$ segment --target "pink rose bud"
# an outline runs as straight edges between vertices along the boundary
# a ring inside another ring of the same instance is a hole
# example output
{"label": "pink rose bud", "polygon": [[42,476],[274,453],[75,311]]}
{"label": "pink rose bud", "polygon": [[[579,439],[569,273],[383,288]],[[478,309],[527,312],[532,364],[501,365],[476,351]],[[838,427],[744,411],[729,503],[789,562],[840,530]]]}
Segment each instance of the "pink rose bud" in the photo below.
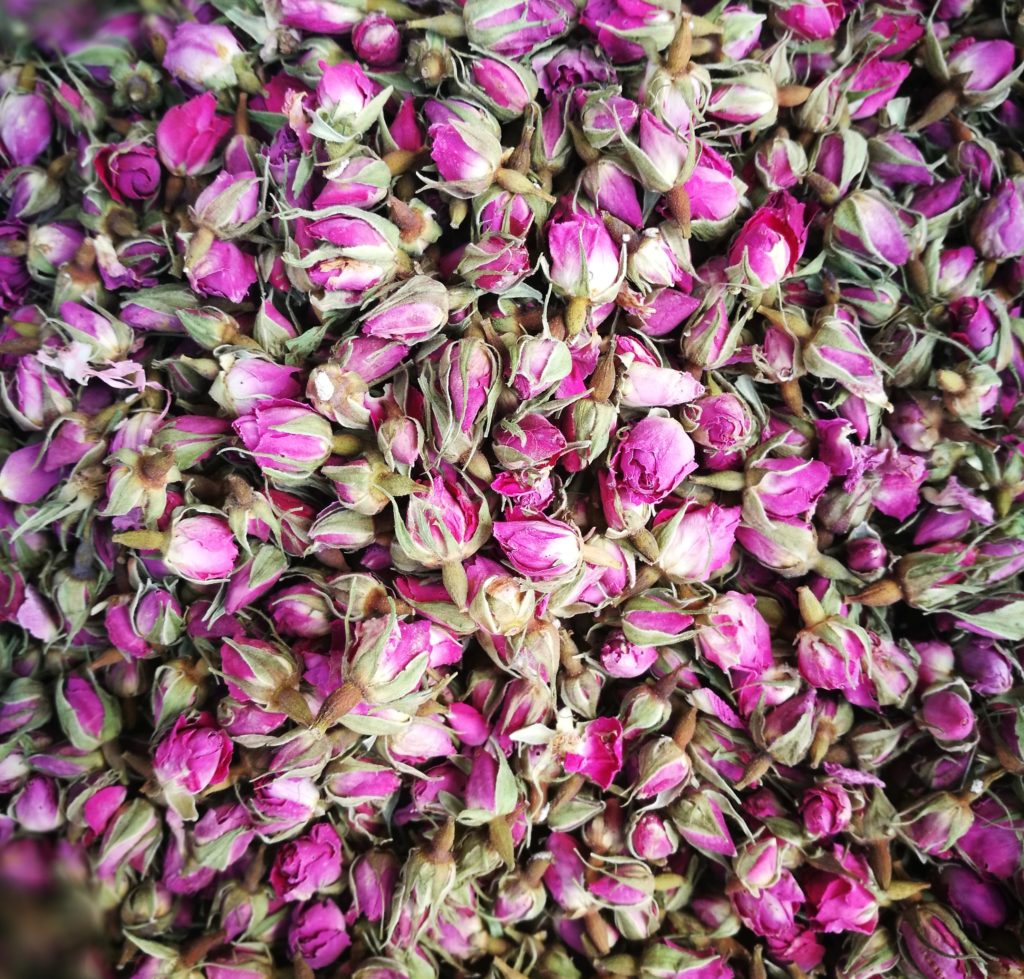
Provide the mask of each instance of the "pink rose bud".
{"label": "pink rose bud", "polygon": [[560,430],[543,416],[536,413],[529,413],[513,421],[505,419],[494,434],[494,451],[499,464],[509,470],[536,469],[547,469],[554,465],[566,448],[567,443]]}
{"label": "pink rose bud", "polygon": [[755,157],[755,167],[764,187],[771,191],[786,190],[800,183],[809,168],[806,154],[802,146],[791,138],[777,137],[769,142],[759,147]]}
{"label": "pink rose bud", "polygon": [[564,763],[566,772],[578,772],[589,778],[606,791],[622,767],[623,756],[622,735],[622,726],[618,718],[600,717],[583,725],[583,730],[572,747],[565,754]]}
{"label": "pink rose bud", "polygon": [[630,852],[639,858],[656,865],[662,863],[679,850],[680,838],[671,822],[656,812],[648,811],[634,818],[627,834],[627,842]]}
{"label": "pink rose bud", "polygon": [[179,575],[190,580],[200,581],[221,580],[227,577],[233,570],[238,553],[238,547],[227,521],[221,517],[210,514],[201,514],[176,520],[171,528],[169,540],[163,558],[164,562]]}
{"label": "pink rose bud", "polygon": [[827,781],[805,791],[801,800],[801,814],[805,830],[814,839],[827,838],[844,831],[850,823],[852,815],[852,807],[849,795],[839,782]]}
{"label": "pink rose bud", "polygon": [[120,704],[97,684],[94,674],[84,675],[71,675],[59,683],[55,694],[55,705],[61,726],[71,743],[81,751],[92,751],[119,735],[121,728],[121,717]]}
{"label": "pink rose bud", "polygon": [[56,781],[42,775],[32,775],[11,801],[10,815],[15,819],[22,830],[29,833],[48,833],[57,829],[65,822],[60,792]]}
{"label": "pink rose bud", "polygon": [[973,692],[985,697],[1006,693],[1014,686],[1015,678],[1013,663],[1008,654],[989,639],[976,638],[971,640],[957,649],[956,660],[960,675],[967,681]]}
{"label": "pink rose bud", "polygon": [[221,360],[221,371],[210,390],[210,395],[232,418],[252,413],[258,404],[269,401],[294,399],[302,392],[302,386],[297,377],[298,368],[256,356],[247,356],[243,353],[227,355]]}
{"label": "pink rose bud", "polygon": [[342,862],[342,851],[341,842],[335,829],[328,823],[318,823],[306,834],[282,845],[277,851],[269,876],[270,882],[279,898],[287,902],[309,900],[317,893],[336,883],[341,878]]}
{"label": "pink rose bud", "polygon": [[200,295],[222,297],[236,303],[242,302],[258,279],[255,257],[229,241],[214,240],[199,254],[190,249],[185,270],[190,285]]}
{"label": "pink rose bud", "polygon": [[749,218],[734,240],[729,252],[729,262],[742,279],[762,288],[771,286],[792,273],[803,253],[807,232],[803,205],[784,191],[775,194]]}
{"label": "pink rose bud", "polygon": [[842,3],[838,0],[785,0],[773,8],[772,15],[775,20],[801,40],[812,41],[829,39],[834,36],[844,15]]}
{"label": "pink rose bud", "polygon": [[1024,849],[1020,836],[1021,818],[1008,806],[1006,801],[994,796],[985,796],[972,805],[973,818],[965,832],[956,842],[957,849],[978,871],[1001,881],[1009,881],[1019,870]]}
{"label": "pink rose bud", "polygon": [[373,67],[381,67],[395,64],[399,59],[402,44],[401,35],[395,22],[384,13],[376,12],[367,15],[353,28],[352,35],[353,48],[359,60]]}
{"label": "pink rose bud", "polygon": [[360,329],[363,335],[408,343],[416,343],[432,338],[448,321],[449,303],[447,290],[437,280],[424,276],[416,276],[403,283],[401,287],[376,302],[371,310],[361,321]]}
{"label": "pink rose bud", "polygon": [[479,57],[471,61],[467,80],[463,83],[465,88],[485,105],[500,121],[510,121],[520,117],[537,95],[536,77],[513,61],[505,61],[490,57]]}
{"label": "pink rose bud", "polygon": [[40,94],[9,91],[0,101],[0,148],[11,165],[15,167],[29,166],[51,146],[53,135],[53,121],[49,105]]}
{"label": "pink rose bud", "polygon": [[859,574],[869,574],[886,567],[889,559],[888,551],[882,541],[874,537],[864,537],[848,541],[846,545],[846,553],[847,563],[851,570]]}
{"label": "pink rose bud", "polygon": [[144,144],[122,143],[105,146],[95,155],[94,162],[98,178],[114,200],[122,204],[128,201],[144,201],[153,198],[161,187],[162,173],[155,148]]}
{"label": "pink rose bud", "polygon": [[334,963],[351,943],[347,930],[345,916],[336,903],[328,897],[317,902],[304,905],[294,913],[288,932],[288,946],[293,956],[301,956],[312,969],[321,969]]}
{"label": "pink rose bud", "polygon": [[844,80],[851,119],[857,120],[869,118],[895,97],[911,69],[910,63],[871,58],[859,65],[851,65],[846,71]]}
{"label": "pink rose bud", "polygon": [[284,636],[296,636],[304,638],[318,638],[328,635],[336,618],[334,607],[318,586],[311,582],[301,582],[276,592],[268,602],[275,629]]}
{"label": "pink rose bud", "polygon": [[603,157],[588,166],[583,175],[582,185],[599,210],[607,212],[632,227],[639,227],[642,223],[642,216],[635,179],[623,168],[623,165],[610,158]]}
{"label": "pink rose bud", "polygon": [[603,644],[600,649],[601,664],[609,675],[619,678],[634,678],[645,674],[658,659],[658,649],[653,646],[642,646],[630,642],[621,631],[615,630]]}
{"label": "pink rose bud", "polygon": [[[778,111],[778,91],[776,83],[767,68],[761,68],[757,62],[741,62],[733,74],[727,75],[715,86],[707,105],[707,113],[714,118],[726,123],[733,123],[748,129],[759,130],[774,125]],[[745,66],[751,70],[743,70]]]}
{"label": "pink rose bud", "polygon": [[870,161],[869,171],[876,180],[890,190],[903,185],[931,185],[934,181],[934,177],[920,149],[910,138],[895,131],[880,134],[870,139],[868,144]]}
{"label": "pink rose bud", "polygon": [[772,661],[770,637],[767,623],[756,609],[754,595],[730,591],[720,595],[715,599],[706,615],[699,617],[696,642],[698,653],[723,670],[759,674],[770,666]]}
{"label": "pink rose bud", "polygon": [[836,380],[852,394],[871,404],[888,407],[882,366],[864,341],[856,315],[842,306],[821,308],[815,318],[814,332],[803,348],[804,365],[812,375]]}
{"label": "pink rose bud", "polygon": [[903,266],[911,256],[904,227],[895,210],[885,197],[875,191],[855,191],[842,201],[831,216],[827,233],[828,243],[840,253],[855,262],[868,261],[886,266]]}
{"label": "pink rose bud", "polygon": [[163,67],[174,76],[194,87],[218,90],[231,87],[237,84],[236,59],[241,59],[244,53],[236,38],[227,27],[217,24],[202,24],[190,21],[179,23],[167,47],[163,60]]}
{"label": "pink rose bud", "polygon": [[609,301],[617,294],[620,283],[620,252],[601,219],[578,208],[572,211],[561,205],[553,215],[547,226],[551,282],[563,296],[585,298],[596,304]]}
{"label": "pink rose bud", "polygon": [[545,582],[568,578],[581,568],[583,546],[579,531],[575,526],[547,517],[494,522],[493,534],[509,562],[518,572],[534,582]]}
{"label": "pink rose bud", "polygon": [[782,459],[763,458],[753,463],[747,471],[748,487],[746,492],[754,496],[768,514],[778,517],[792,517],[804,515],[813,508],[830,481],[831,472],[823,462],[791,457]]}
{"label": "pink rose bud", "polygon": [[198,815],[194,798],[208,788],[219,786],[227,779],[233,748],[231,740],[217,726],[210,714],[200,713],[191,719],[182,715],[159,742],[154,752],[154,772],[169,803],[184,819],[195,820]]}
{"label": "pink rose bud", "polygon": [[171,107],[164,115],[156,129],[157,150],[161,161],[168,170],[180,176],[189,176],[198,174],[209,164],[219,143],[232,127],[230,118],[216,114],[216,100],[212,93],[206,92],[181,105]]}
{"label": "pink rose bud", "polygon": [[971,240],[980,255],[986,260],[1001,261],[1024,255],[1024,177],[1016,177],[1002,181],[992,194],[976,211],[970,227]]}
{"label": "pink rose bud", "polygon": [[636,756],[636,778],[634,784],[634,790],[638,799],[647,799],[672,792],[691,779],[692,767],[688,754],[669,737],[655,737],[642,745]]}
{"label": "pink rose bud", "polygon": [[502,150],[500,140],[491,128],[476,121],[463,121],[456,118],[451,121],[433,124],[430,128],[431,156],[443,181],[440,185],[447,193],[457,197],[471,198],[483,193],[492,185],[501,163]]}
{"label": "pink rose bud", "polygon": [[15,450],[8,455],[0,469],[0,496],[15,503],[34,503],[45,497],[62,478],[61,468],[48,471],[43,467],[43,446],[39,444],[31,444]]}
{"label": "pink rose bud", "polygon": [[853,931],[871,935],[878,923],[878,901],[866,885],[872,878],[867,862],[862,856],[842,846],[833,848],[833,855],[844,874],[814,871],[804,878],[804,890],[809,906],[814,909],[809,919],[826,934]]}
{"label": "pink rose bud", "polygon": [[957,79],[969,105],[984,107],[993,107],[1004,99],[1010,86],[1020,72],[1019,68],[1015,71],[1016,52],[1013,44],[1006,40],[978,40],[966,36],[952,46],[947,59],[947,69],[950,76]]}
{"label": "pink rose bud", "polygon": [[610,479],[616,490],[630,503],[659,503],[695,468],[693,443],[681,425],[672,418],[651,415],[632,426],[621,435],[609,459]]}
{"label": "pink rose bud", "polygon": [[52,714],[51,706],[42,683],[25,677],[17,677],[8,684],[7,688],[0,697],[0,734],[8,734],[20,731],[29,731],[48,723]]}
{"label": "pink rose bud", "polygon": [[570,31],[575,23],[578,14],[575,6],[567,0],[468,0],[464,10],[467,37],[474,46],[481,50],[494,52],[509,58],[518,58],[530,54]]}
{"label": "pink rose bud", "polygon": [[312,34],[347,34],[364,15],[359,7],[340,4],[333,0],[281,0],[280,7],[281,24]]}
{"label": "pink rose bud", "polygon": [[722,808],[728,804],[712,790],[691,791],[672,804],[670,812],[673,823],[685,842],[699,851],[708,855],[735,856],[737,852]]}
{"label": "pink rose bud", "polygon": [[975,718],[971,707],[969,690],[958,680],[944,685],[929,687],[921,696],[921,711],[918,719],[920,724],[940,745],[954,750],[966,748],[973,740],[975,732]]}
{"label": "pink rose bud", "polygon": [[564,342],[550,337],[538,336],[528,336],[519,339],[512,351],[507,382],[523,400],[529,400],[550,391],[572,372],[572,361],[569,350]]}
{"label": "pink rose bud", "polygon": [[237,419],[233,425],[247,450],[252,453],[255,461],[277,486],[297,485],[309,478],[331,455],[333,434],[330,423],[308,406],[299,402],[281,399],[257,402],[250,413]]}
{"label": "pink rose bud", "polygon": [[374,849],[359,856],[354,862],[350,871],[350,883],[355,905],[360,915],[372,922],[380,921],[390,909],[399,875],[398,861],[390,851]]}
{"label": "pink rose bud", "polygon": [[245,232],[252,221],[259,213],[259,182],[252,170],[232,174],[226,170],[220,172],[196,199],[193,209],[194,220],[201,226],[212,230],[221,238],[234,237]]}
{"label": "pink rose bud", "polygon": [[704,506],[695,505],[689,501],[678,508],[662,510],[655,517],[653,531],[659,550],[656,564],[670,580],[682,582],[705,582],[729,563],[742,508],[736,507],[723,508],[714,503]]}
{"label": "pink rose bud", "polygon": [[616,337],[616,349],[621,367],[619,388],[620,402],[629,408],[645,408],[677,405],[693,401],[705,392],[704,386],[689,373],[662,366],[658,358],[650,353],[645,346],[629,337]]}

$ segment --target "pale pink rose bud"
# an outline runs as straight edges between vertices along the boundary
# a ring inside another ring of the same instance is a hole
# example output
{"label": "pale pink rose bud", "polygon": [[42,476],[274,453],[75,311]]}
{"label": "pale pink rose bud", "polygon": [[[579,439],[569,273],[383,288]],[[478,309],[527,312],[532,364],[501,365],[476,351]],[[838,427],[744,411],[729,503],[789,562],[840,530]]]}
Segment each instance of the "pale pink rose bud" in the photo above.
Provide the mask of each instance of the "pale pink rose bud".
{"label": "pale pink rose bud", "polygon": [[775,194],[747,220],[733,241],[728,254],[729,263],[740,279],[762,288],[766,288],[778,282],[792,273],[803,253],[807,234],[804,206],[783,190]]}
{"label": "pale pink rose bud", "polygon": [[288,932],[288,946],[293,956],[301,955],[304,961],[313,969],[321,969],[334,963],[351,943],[347,930],[345,916],[337,904],[329,897],[316,902],[304,905],[294,913]]}
{"label": "pale pink rose bud", "polygon": [[697,238],[715,237],[726,229],[728,223],[735,215],[743,199],[746,186],[742,180],[738,178],[730,161],[707,143],[698,140],[695,150],[696,158],[693,168],[683,185],[690,199],[692,229]]}
{"label": "pale pink rose bud", "polygon": [[530,581],[546,582],[570,577],[581,567],[583,543],[579,531],[575,526],[547,517],[495,522],[493,528],[494,536],[510,564]]}
{"label": "pale pink rose bud", "polygon": [[717,295],[703,311],[698,311],[685,329],[682,340],[682,349],[688,360],[709,369],[716,369],[725,365],[736,351],[740,336],[739,324],[731,324],[728,310],[723,297]]}
{"label": "pale pink rose bud", "polygon": [[830,218],[826,238],[829,245],[855,262],[868,261],[888,267],[901,266],[911,257],[905,228],[897,213],[887,199],[876,191],[855,191],[843,199]]}
{"label": "pale pink rose bud", "polygon": [[383,161],[374,155],[362,155],[356,154],[340,160],[327,171],[325,185],[313,202],[313,209],[319,211],[335,206],[348,206],[360,208],[371,208],[386,199],[391,175]]}
{"label": "pale pink rose bud", "polygon": [[706,790],[691,790],[688,794],[673,802],[669,811],[673,824],[685,842],[701,853],[731,857],[737,853],[724,813],[725,800],[720,801],[715,792]]}
{"label": "pale pink rose bud", "polygon": [[240,59],[244,53],[236,38],[228,28],[218,24],[202,24],[186,21],[179,24],[167,46],[163,61],[163,67],[177,78],[196,88],[204,88],[217,90],[234,86],[238,80],[235,68],[235,58]]}
{"label": "pale pink rose bud", "polygon": [[696,642],[698,653],[723,670],[759,674],[772,664],[770,636],[767,623],[756,609],[754,595],[730,591],[717,596],[707,613],[699,618]]}
{"label": "pale pink rose bud", "polygon": [[260,402],[295,399],[302,392],[302,386],[297,377],[297,368],[255,356],[236,354],[221,360],[221,371],[210,390],[210,395],[230,416],[237,417],[251,413]]}
{"label": "pale pink rose bud", "polygon": [[617,718],[600,717],[583,725],[582,732],[564,756],[564,765],[567,772],[583,774],[604,789],[608,789],[621,769],[623,760],[622,725]]}
{"label": "pale pink rose bud", "polygon": [[634,678],[646,673],[658,658],[658,649],[653,646],[641,646],[630,642],[621,631],[615,630],[602,645],[600,651],[601,665],[611,676],[621,678]]}
{"label": "pale pink rose bud", "polygon": [[577,10],[569,0],[469,0],[464,8],[466,32],[471,43],[481,50],[492,51],[509,58],[518,58],[538,50],[571,30],[577,19]]}
{"label": "pale pink rose bud", "polygon": [[384,13],[376,12],[369,14],[356,24],[352,31],[352,42],[354,50],[359,60],[373,67],[381,67],[395,64],[399,58],[402,43],[400,31],[394,21]]}
{"label": "pale pink rose bud", "polygon": [[956,77],[969,105],[987,106],[992,105],[1004,98],[1012,82],[1019,74],[1019,69],[1015,71],[1016,52],[1013,44],[1005,39],[979,40],[966,36],[953,45],[947,59],[947,69],[951,77]]}
{"label": "pale pink rose bud", "polygon": [[341,842],[335,829],[329,823],[318,823],[302,836],[283,844],[276,852],[274,862],[269,875],[270,882],[279,898],[285,901],[307,901],[317,893],[333,885],[340,879],[342,867],[342,853]]}
{"label": "pale pink rose bud", "polygon": [[671,822],[656,812],[648,811],[634,817],[627,832],[627,842],[630,852],[639,858],[656,865],[664,862],[679,850],[680,838]]}
{"label": "pale pink rose bud", "polygon": [[851,119],[858,120],[872,116],[898,93],[903,82],[910,73],[911,67],[909,63],[884,60],[880,58],[868,58],[860,64],[852,64],[845,72],[844,85],[848,101]]}
{"label": "pale pink rose bud", "polygon": [[255,258],[231,241],[214,240],[199,256],[189,251],[185,272],[191,286],[200,295],[222,297],[236,303],[241,303],[258,279]]}
{"label": "pale pink rose bud", "polygon": [[217,726],[211,715],[201,712],[193,718],[181,716],[159,742],[154,752],[154,773],[170,805],[185,819],[195,820],[198,815],[194,798],[207,789],[221,784],[226,780],[233,752],[232,741]]}
{"label": "pale pink rose bud", "polygon": [[818,377],[835,379],[854,395],[872,404],[888,407],[881,364],[865,343],[855,314],[841,306],[823,307],[815,317],[814,332],[803,348],[804,365],[809,373]]}
{"label": "pale pink rose bud", "polygon": [[707,114],[722,122],[738,124],[747,129],[759,130],[773,125],[778,115],[778,88],[767,67],[761,68],[757,62],[741,63],[732,76],[726,76],[714,87],[706,108]]}
{"label": "pale pink rose bud", "polygon": [[718,453],[732,453],[748,445],[754,432],[752,415],[749,408],[743,400],[730,392],[700,398],[684,411],[685,415],[695,426],[690,431],[690,435],[697,444]]}
{"label": "pale pink rose bud", "polygon": [[583,175],[582,185],[598,209],[612,215],[632,227],[640,227],[642,223],[642,214],[635,180],[623,167],[623,165],[610,158],[603,157],[588,166]]}
{"label": "pale pink rose bud", "polygon": [[329,599],[318,586],[311,582],[304,582],[278,590],[267,603],[275,627],[281,635],[314,638],[328,635],[336,618],[336,612]]}
{"label": "pale pink rose bud", "polygon": [[657,565],[670,580],[684,582],[707,581],[718,571],[729,563],[741,512],[739,507],[723,508],[714,503],[705,506],[695,505],[689,501],[678,508],[662,510],[656,515],[652,529],[659,548]]}
{"label": "pale pink rose bud", "polygon": [[670,737],[656,737],[642,744],[636,756],[636,778],[634,782],[634,788],[637,798],[648,799],[673,791],[690,780],[692,768],[689,756]]}
{"label": "pale pink rose bud", "polygon": [[232,124],[230,118],[216,114],[216,100],[212,93],[206,92],[181,105],[170,108],[163,116],[156,129],[157,150],[162,163],[172,173],[184,176],[194,175],[203,171],[210,162],[221,140],[230,131]]}
{"label": "pale pink rose bud", "polygon": [[38,774],[30,777],[11,800],[10,813],[23,831],[31,833],[47,833],[58,829],[64,822],[64,817],[60,791],[57,782],[53,779]]}
{"label": "pale pink rose bud", "polygon": [[469,199],[485,192],[493,183],[501,163],[502,151],[501,142],[489,126],[454,118],[450,121],[437,123],[430,127],[431,155],[442,181],[439,186],[453,196]]}
{"label": "pale pink rose bud", "polygon": [[512,352],[507,380],[510,387],[524,400],[535,398],[552,389],[572,372],[572,361],[569,350],[564,342],[551,337],[537,336],[528,336],[519,339]]}
{"label": "pale pink rose bud", "polygon": [[536,97],[538,88],[535,75],[522,67],[515,61],[506,61],[493,57],[478,57],[471,61],[467,78],[463,85],[464,89],[474,96],[502,121],[509,121],[519,118]]}
{"label": "pale pink rose bud", "polygon": [[260,468],[278,485],[287,486],[303,482],[325,462],[331,453],[333,436],[330,423],[305,404],[285,399],[274,399],[255,403],[250,413],[236,419],[232,426]]}
{"label": "pale pink rose bud", "polygon": [[163,556],[164,563],[182,577],[196,581],[223,580],[233,571],[238,554],[238,547],[227,521],[221,517],[210,514],[199,515],[180,518],[173,523],[168,543]]}
{"label": "pale pink rose bud", "polygon": [[808,161],[804,149],[797,141],[784,137],[777,137],[770,141],[761,145],[755,154],[754,164],[763,186],[770,191],[786,190],[800,183],[808,169]]}
{"label": "pale pink rose bud", "polygon": [[494,435],[494,451],[499,464],[509,470],[534,469],[547,469],[554,465],[566,448],[567,443],[560,430],[540,414],[530,413],[512,421],[507,419],[501,424]]}
{"label": "pale pink rose bud", "polygon": [[596,305],[607,302],[614,298],[620,286],[620,251],[600,218],[579,208],[571,209],[563,203],[558,206],[547,225],[548,250],[551,281],[559,293],[568,297],[586,298]]}
{"label": "pale pink rose bud", "polygon": [[283,776],[260,781],[255,786],[250,808],[255,818],[254,825],[262,837],[269,838],[288,835],[304,826],[312,817],[320,803],[320,794],[315,782],[309,778]]}
{"label": "pale pink rose bud", "polygon": [[704,386],[689,373],[665,367],[639,343],[627,337],[616,337],[617,351],[622,369],[619,384],[620,402],[629,408],[643,408],[672,406],[692,401],[704,393]]}
{"label": "pale pink rose bud", "polygon": [[693,617],[685,612],[680,602],[673,601],[672,596],[663,592],[649,592],[644,595],[632,598],[624,605],[622,613],[622,629],[631,641],[641,645],[667,645],[678,642],[694,621]]}
{"label": "pale pink rose bud", "polygon": [[53,120],[48,102],[39,94],[10,91],[0,100],[0,148],[11,165],[15,167],[29,166],[50,147],[53,136]]}

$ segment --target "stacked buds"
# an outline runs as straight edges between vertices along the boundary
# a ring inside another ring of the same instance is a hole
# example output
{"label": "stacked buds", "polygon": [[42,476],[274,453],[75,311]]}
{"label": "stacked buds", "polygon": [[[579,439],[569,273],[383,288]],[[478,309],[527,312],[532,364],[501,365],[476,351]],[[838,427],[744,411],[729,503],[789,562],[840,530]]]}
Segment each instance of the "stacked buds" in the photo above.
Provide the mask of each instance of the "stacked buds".
{"label": "stacked buds", "polygon": [[[45,948],[71,919],[98,926],[83,968],[101,979],[430,979],[435,976],[750,979],[809,976],[1004,979],[1021,975],[1024,878],[1024,510],[1024,42],[1017,3],[680,0],[294,0],[60,5],[8,0],[0,80],[0,878],[0,923],[16,973],[63,975]],[[23,929],[13,916],[35,894],[45,910]]]}

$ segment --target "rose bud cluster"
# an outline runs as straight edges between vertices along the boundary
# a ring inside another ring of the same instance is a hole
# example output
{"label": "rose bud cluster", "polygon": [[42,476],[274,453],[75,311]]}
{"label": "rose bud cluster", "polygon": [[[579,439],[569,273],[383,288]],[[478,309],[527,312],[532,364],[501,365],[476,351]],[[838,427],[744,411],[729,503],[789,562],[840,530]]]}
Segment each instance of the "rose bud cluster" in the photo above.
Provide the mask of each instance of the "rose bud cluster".
{"label": "rose bud cluster", "polygon": [[[650,0],[258,0],[37,4],[7,0],[0,52],[0,924],[16,973],[65,975],[41,937],[82,919],[82,974],[101,979],[429,979],[433,977],[743,979],[790,977],[1004,979],[1024,974],[1024,39],[1018,3]],[[15,922],[28,897],[43,908],[27,930]]]}

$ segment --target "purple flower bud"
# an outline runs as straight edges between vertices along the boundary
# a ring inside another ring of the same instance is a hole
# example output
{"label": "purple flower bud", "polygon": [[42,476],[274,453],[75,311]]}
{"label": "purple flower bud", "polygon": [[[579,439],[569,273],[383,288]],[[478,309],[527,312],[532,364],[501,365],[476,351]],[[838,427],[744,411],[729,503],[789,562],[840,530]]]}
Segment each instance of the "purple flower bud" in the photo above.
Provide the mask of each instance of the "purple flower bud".
{"label": "purple flower bud", "polygon": [[21,93],[11,91],[0,100],[0,148],[11,165],[17,167],[30,165],[51,146],[53,135],[53,121],[49,105],[41,95],[34,93]]}
{"label": "purple flower bud", "polygon": [[887,566],[889,558],[887,549],[880,539],[873,537],[864,537],[848,541],[846,545],[846,551],[847,563],[850,569],[860,574],[869,574]]}
{"label": "purple flower bud", "polygon": [[43,467],[42,445],[32,444],[15,450],[8,455],[0,469],[0,496],[15,503],[34,503],[43,498],[63,478],[60,468],[49,471]]}
{"label": "purple flower bud", "polygon": [[871,138],[868,143],[870,162],[869,171],[875,179],[889,189],[909,184],[914,185],[931,185],[934,181],[934,177],[921,151],[913,141],[898,131],[890,131]]}
{"label": "purple flower bud", "polygon": [[162,173],[154,147],[143,144],[121,143],[104,146],[94,157],[97,176],[114,200],[121,204],[126,201],[145,201],[155,196],[161,187]]}
{"label": "purple flower bud", "polygon": [[283,486],[295,485],[304,481],[326,461],[332,450],[332,431],[329,422],[306,405],[299,402],[286,400],[269,400],[256,403],[250,413],[239,418],[233,423],[233,427],[259,466],[277,484]]}
{"label": "purple flower bud", "polygon": [[206,92],[181,105],[170,108],[164,115],[156,129],[157,148],[161,161],[170,172],[183,176],[190,176],[202,172],[210,162],[220,141],[230,131],[232,124],[228,117],[216,115],[216,99],[211,93]]}
{"label": "purple flower bud", "polygon": [[661,501],[695,468],[693,443],[680,424],[673,419],[652,415],[638,422],[622,434],[609,460],[610,478],[615,489],[631,503],[656,503]]}
{"label": "purple flower bud", "polygon": [[288,945],[293,956],[301,955],[312,969],[321,969],[334,963],[351,943],[347,930],[344,914],[333,900],[326,898],[320,901],[305,905],[295,912],[288,931]]}
{"label": "purple flower bud", "polygon": [[9,813],[26,833],[47,833],[58,829],[64,822],[60,793],[57,784],[53,779],[40,775],[32,775],[12,799]]}
{"label": "purple flower bud", "polygon": [[203,24],[187,21],[179,24],[167,46],[163,61],[163,68],[179,79],[194,87],[218,90],[234,86],[238,80],[234,64],[236,58],[241,58],[244,53],[236,38],[228,28],[217,24]]}
{"label": "purple flower bud", "polygon": [[812,872],[804,878],[804,889],[807,900],[813,911],[809,919],[825,933],[856,932],[867,934],[874,932],[878,922],[878,901],[866,885],[872,878],[866,859],[854,852],[837,845],[832,853],[843,873]]}
{"label": "purple flower bud", "polygon": [[483,193],[491,186],[501,162],[501,142],[487,127],[474,122],[456,120],[435,124],[430,127],[431,156],[443,181],[443,189],[452,196],[471,198]]}
{"label": "purple flower bud", "polygon": [[980,255],[987,260],[1001,261],[1024,255],[1024,177],[1017,177],[999,182],[994,192],[977,210],[970,227],[971,240]]}
{"label": "purple flower bud", "polygon": [[896,96],[903,82],[912,69],[908,63],[883,60],[879,58],[869,58],[860,65],[851,65],[846,71],[844,81],[846,87],[851,119],[856,120],[865,119],[873,115],[883,106]]}
{"label": "purple flower bud", "polygon": [[999,928],[1006,922],[1008,914],[1006,902],[999,888],[991,882],[986,881],[965,867],[948,865],[942,869],[941,876],[950,904],[967,924],[976,927]]}
{"label": "purple flower bud", "polygon": [[920,725],[931,734],[940,745],[954,749],[962,747],[971,740],[975,730],[975,718],[969,702],[969,693],[965,687],[953,683],[942,687],[930,687],[922,694],[919,721]]}
{"label": "purple flower bud", "polygon": [[1019,870],[1024,849],[1021,839],[1022,820],[1014,809],[1008,807],[1005,801],[995,796],[986,796],[974,803],[972,807],[974,818],[966,832],[956,842],[957,848],[976,870],[999,880],[1010,880]]}
{"label": "purple flower bud", "polygon": [[918,904],[912,906],[901,915],[897,927],[903,969],[914,979],[977,979],[984,974],[975,964],[971,951],[966,947],[966,941],[949,912],[934,904]]}
{"label": "purple flower bud", "polygon": [[353,47],[358,58],[372,67],[382,67],[395,64],[399,59],[402,44],[401,35],[394,21],[384,13],[376,12],[367,15],[353,28],[352,35]]}

